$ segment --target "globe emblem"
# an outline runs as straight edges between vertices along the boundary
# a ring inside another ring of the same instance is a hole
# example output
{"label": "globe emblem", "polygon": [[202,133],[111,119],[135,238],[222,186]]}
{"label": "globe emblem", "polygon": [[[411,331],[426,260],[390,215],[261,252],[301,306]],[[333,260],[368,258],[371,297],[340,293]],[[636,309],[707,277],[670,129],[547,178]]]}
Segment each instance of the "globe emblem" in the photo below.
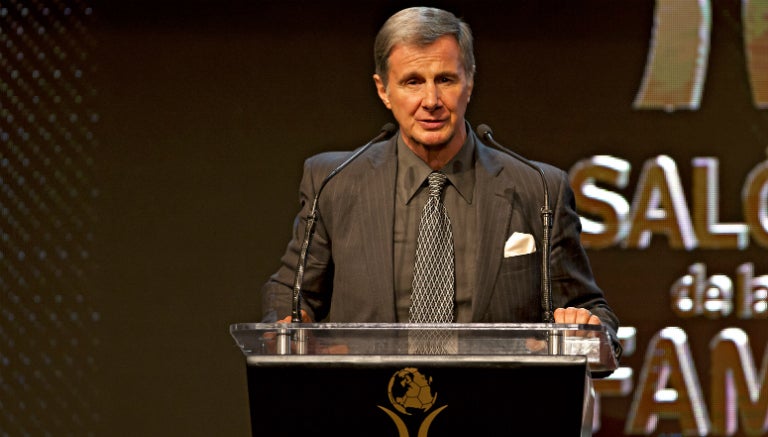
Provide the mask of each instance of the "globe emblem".
{"label": "globe emblem", "polygon": [[437,394],[432,392],[431,385],[432,381],[431,377],[427,378],[415,368],[404,368],[395,373],[389,381],[388,390],[389,400],[395,409],[404,414],[410,415],[416,411],[424,413],[428,411],[435,403]]}

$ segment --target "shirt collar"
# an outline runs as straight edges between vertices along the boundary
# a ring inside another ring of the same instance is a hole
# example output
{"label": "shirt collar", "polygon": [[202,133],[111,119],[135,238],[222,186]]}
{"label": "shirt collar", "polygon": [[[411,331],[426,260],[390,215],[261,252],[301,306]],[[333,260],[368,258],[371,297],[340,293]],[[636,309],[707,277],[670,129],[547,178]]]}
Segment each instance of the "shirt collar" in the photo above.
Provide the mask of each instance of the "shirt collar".
{"label": "shirt collar", "polygon": [[[397,141],[397,160],[398,165],[397,178],[397,184],[398,200],[407,205],[422,186],[432,170],[427,164],[412,151],[407,146],[398,132]],[[450,183],[467,203],[471,204],[473,199],[474,185],[475,138],[468,129],[467,137],[459,152],[440,170],[447,175]]]}

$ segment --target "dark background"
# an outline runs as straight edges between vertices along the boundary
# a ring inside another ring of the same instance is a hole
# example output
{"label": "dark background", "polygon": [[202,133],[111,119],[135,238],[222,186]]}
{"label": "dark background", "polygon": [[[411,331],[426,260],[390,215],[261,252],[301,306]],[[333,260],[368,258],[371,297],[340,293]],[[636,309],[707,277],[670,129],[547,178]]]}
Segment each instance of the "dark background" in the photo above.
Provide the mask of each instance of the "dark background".
{"label": "dark background", "polygon": [[[304,158],[324,150],[350,150],[368,141],[391,117],[375,95],[371,46],[377,30],[389,15],[412,3],[397,1],[206,1],[50,2],[60,10],[69,4],[76,13],[93,8],[83,22],[86,30],[73,36],[86,49],[84,78],[92,91],[85,100],[97,115],[82,140],[89,155],[87,170],[94,190],[86,200],[89,232],[82,237],[92,251],[84,275],[68,289],[82,288],[91,318],[76,331],[92,340],[65,354],[72,363],[87,362],[86,370],[66,373],[89,387],[85,392],[63,382],[58,406],[66,411],[45,419],[53,404],[43,408],[35,370],[45,359],[32,352],[26,365],[8,344],[33,334],[16,328],[14,297],[34,292],[32,285],[15,294],[13,285],[4,288],[1,338],[6,349],[1,398],[7,413],[0,417],[0,432],[52,430],[111,435],[250,435],[244,359],[228,332],[230,323],[259,321],[261,285],[277,267],[298,207],[297,189]],[[742,222],[740,192],[747,173],[767,156],[768,117],[752,104],[741,37],[740,3],[734,0],[712,1],[713,30],[705,90],[700,110],[672,112],[632,109],[646,63],[653,26],[654,2],[643,0],[526,0],[508,1],[422,2],[444,8],[466,19],[474,30],[478,74],[467,117],[474,126],[484,122],[493,127],[496,139],[532,159],[546,161],[567,170],[578,160],[598,154],[613,155],[633,163],[629,187],[621,192],[630,202],[642,163],[663,153],[671,156],[678,165],[685,192],[690,193],[691,158],[710,155],[720,159],[720,216],[722,222]],[[701,382],[707,384],[708,341],[725,326],[739,326],[752,336],[754,357],[761,357],[765,340],[759,321],[678,319],[671,310],[668,288],[695,262],[706,262],[709,271],[733,276],[738,264],[754,261],[756,276],[768,272],[765,250],[752,242],[747,250],[673,250],[663,236],[655,236],[650,249],[628,250],[617,247],[589,252],[598,281],[625,326],[637,327],[638,351],[623,361],[639,375],[647,341],[664,326],[680,326],[688,332]],[[603,435],[620,435],[631,399],[603,398]],[[10,83],[13,58],[4,52],[5,80]],[[35,332],[34,336],[58,336],[55,325]],[[31,2],[32,15],[43,9],[41,2]],[[20,2],[11,2],[7,8],[21,10]],[[32,297],[25,312],[36,311]],[[43,306],[56,299],[42,297]]]}

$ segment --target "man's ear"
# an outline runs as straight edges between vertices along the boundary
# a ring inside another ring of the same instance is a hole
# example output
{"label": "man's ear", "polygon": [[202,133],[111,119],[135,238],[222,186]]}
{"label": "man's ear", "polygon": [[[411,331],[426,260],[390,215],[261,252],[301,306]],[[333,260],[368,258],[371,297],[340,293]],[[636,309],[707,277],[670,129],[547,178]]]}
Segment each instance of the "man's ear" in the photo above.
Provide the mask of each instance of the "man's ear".
{"label": "man's ear", "polygon": [[391,110],[391,104],[388,95],[386,87],[382,79],[378,74],[374,74],[373,77],[376,86],[377,92],[380,98],[386,107]]}
{"label": "man's ear", "polygon": [[467,101],[468,103],[471,99],[472,92],[474,87],[474,75],[472,75],[472,76],[468,81],[468,96]]}

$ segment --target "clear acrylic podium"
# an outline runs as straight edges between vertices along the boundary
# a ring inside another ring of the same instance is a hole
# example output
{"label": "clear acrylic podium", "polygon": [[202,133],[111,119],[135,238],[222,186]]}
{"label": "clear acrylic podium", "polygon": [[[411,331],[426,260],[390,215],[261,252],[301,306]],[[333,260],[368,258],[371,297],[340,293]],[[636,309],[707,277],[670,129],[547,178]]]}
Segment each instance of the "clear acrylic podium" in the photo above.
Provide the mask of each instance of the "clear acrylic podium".
{"label": "clear acrylic podium", "polygon": [[610,342],[602,326],[558,324],[364,324],[308,323],[296,324],[255,323],[231,325],[230,332],[245,356],[252,431],[255,437],[307,431],[316,435],[422,437],[433,436],[520,435],[591,436],[593,399],[592,378],[608,374],[618,366]]}

